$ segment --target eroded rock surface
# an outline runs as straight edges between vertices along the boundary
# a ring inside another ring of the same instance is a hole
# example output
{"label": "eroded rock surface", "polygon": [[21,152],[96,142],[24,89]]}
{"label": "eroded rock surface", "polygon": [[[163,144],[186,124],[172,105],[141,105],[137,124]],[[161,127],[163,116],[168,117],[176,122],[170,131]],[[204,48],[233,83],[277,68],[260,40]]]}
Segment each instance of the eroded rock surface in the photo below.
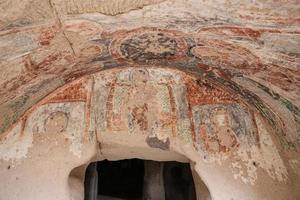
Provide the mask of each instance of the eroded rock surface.
{"label": "eroded rock surface", "polygon": [[[178,0],[162,1],[158,0],[68,1],[59,0],[39,1],[0,0],[0,175],[1,179],[0,186],[0,198],[17,199],[21,196],[26,199],[68,199],[72,197],[68,176],[73,169],[80,166],[81,171],[92,160],[137,157],[152,160],[177,160],[194,162],[196,171],[208,187],[213,199],[298,199],[300,183],[299,163],[300,139],[300,60],[299,56],[300,46],[299,12],[300,6],[297,1],[220,1]],[[48,188],[58,188],[56,197],[49,195]],[[28,188],[36,188],[40,192],[32,191]],[[46,186],[39,183],[48,180]],[[36,178],[35,173],[43,174]],[[76,176],[75,180],[83,179]]]}

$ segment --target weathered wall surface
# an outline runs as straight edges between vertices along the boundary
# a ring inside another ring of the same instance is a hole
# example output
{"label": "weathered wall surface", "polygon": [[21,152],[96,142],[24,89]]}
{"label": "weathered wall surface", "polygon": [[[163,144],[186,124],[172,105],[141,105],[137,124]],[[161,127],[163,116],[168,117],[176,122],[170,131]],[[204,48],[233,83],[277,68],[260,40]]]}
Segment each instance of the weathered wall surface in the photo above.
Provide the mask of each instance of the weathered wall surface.
{"label": "weathered wall surface", "polygon": [[[60,0],[40,1],[12,1],[0,0],[0,173],[1,181],[0,198],[18,199],[17,193],[34,200],[36,192],[28,189],[32,186],[40,187],[41,181],[48,180],[49,185],[42,187],[40,194],[48,194],[45,189],[59,187],[61,196],[54,199],[70,199],[67,179],[71,170],[94,159],[136,157],[166,160],[168,156],[178,160],[184,159],[175,153],[183,154],[196,164],[195,168],[208,187],[214,199],[299,199],[300,159],[300,89],[299,53],[300,47],[299,10],[300,6],[296,1],[181,1],[177,0],[169,1],[119,1],[64,1]],[[60,169],[54,177],[48,172]],[[34,178],[35,172],[43,175]],[[130,147],[131,153],[123,153]]]}

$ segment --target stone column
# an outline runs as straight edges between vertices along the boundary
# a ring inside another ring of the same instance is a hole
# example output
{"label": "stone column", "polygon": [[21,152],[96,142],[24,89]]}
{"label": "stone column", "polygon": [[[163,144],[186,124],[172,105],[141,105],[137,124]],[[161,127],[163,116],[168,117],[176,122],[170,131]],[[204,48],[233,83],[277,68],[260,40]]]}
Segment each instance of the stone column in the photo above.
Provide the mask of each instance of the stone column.
{"label": "stone column", "polygon": [[86,190],[85,191],[85,200],[97,200],[98,190],[98,176],[97,167],[97,163],[91,163],[86,170],[85,185]]}
{"label": "stone column", "polygon": [[189,164],[185,163],[180,163],[171,161],[169,162],[165,162],[164,166],[163,175],[164,179],[165,193],[166,199],[175,200],[196,200],[196,194],[192,175]]}
{"label": "stone column", "polygon": [[163,200],[165,199],[165,195],[163,179],[163,163],[161,162],[149,161],[145,161],[144,164],[145,168],[144,183],[143,200]]}

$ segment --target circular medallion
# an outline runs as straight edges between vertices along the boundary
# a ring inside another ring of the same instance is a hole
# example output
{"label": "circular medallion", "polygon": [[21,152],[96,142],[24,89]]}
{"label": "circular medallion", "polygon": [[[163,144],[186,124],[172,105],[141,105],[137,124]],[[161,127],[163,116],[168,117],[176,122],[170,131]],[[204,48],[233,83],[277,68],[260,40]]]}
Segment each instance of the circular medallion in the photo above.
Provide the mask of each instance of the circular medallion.
{"label": "circular medallion", "polygon": [[176,60],[180,59],[186,55],[187,46],[184,40],[181,35],[177,32],[168,30],[163,30],[155,28],[141,28],[130,31],[119,33],[112,42],[110,48],[111,53],[114,57],[118,59],[140,63],[157,63],[157,61],[166,60]]}

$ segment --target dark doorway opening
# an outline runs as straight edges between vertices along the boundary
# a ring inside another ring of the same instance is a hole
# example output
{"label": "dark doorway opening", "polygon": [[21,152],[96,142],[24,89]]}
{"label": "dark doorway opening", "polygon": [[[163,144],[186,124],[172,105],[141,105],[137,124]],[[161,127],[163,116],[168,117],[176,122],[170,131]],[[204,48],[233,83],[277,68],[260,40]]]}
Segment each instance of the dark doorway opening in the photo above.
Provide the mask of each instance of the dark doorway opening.
{"label": "dark doorway opening", "polygon": [[194,183],[190,167],[188,163],[170,162],[160,162],[135,159],[127,159],[129,160],[113,161],[103,161],[92,163],[87,167],[85,178],[85,200],[196,200],[196,195]]}
{"label": "dark doorway opening", "polygon": [[132,160],[113,161],[113,162],[105,160],[106,161],[99,162],[97,167],[99,179],[98,186],[98,194],[102,196],[108,196],[120,198],[124,199],[133,200],[142,199],[143,190],[144,172],[144,161],[136,159],[130,159]]}

